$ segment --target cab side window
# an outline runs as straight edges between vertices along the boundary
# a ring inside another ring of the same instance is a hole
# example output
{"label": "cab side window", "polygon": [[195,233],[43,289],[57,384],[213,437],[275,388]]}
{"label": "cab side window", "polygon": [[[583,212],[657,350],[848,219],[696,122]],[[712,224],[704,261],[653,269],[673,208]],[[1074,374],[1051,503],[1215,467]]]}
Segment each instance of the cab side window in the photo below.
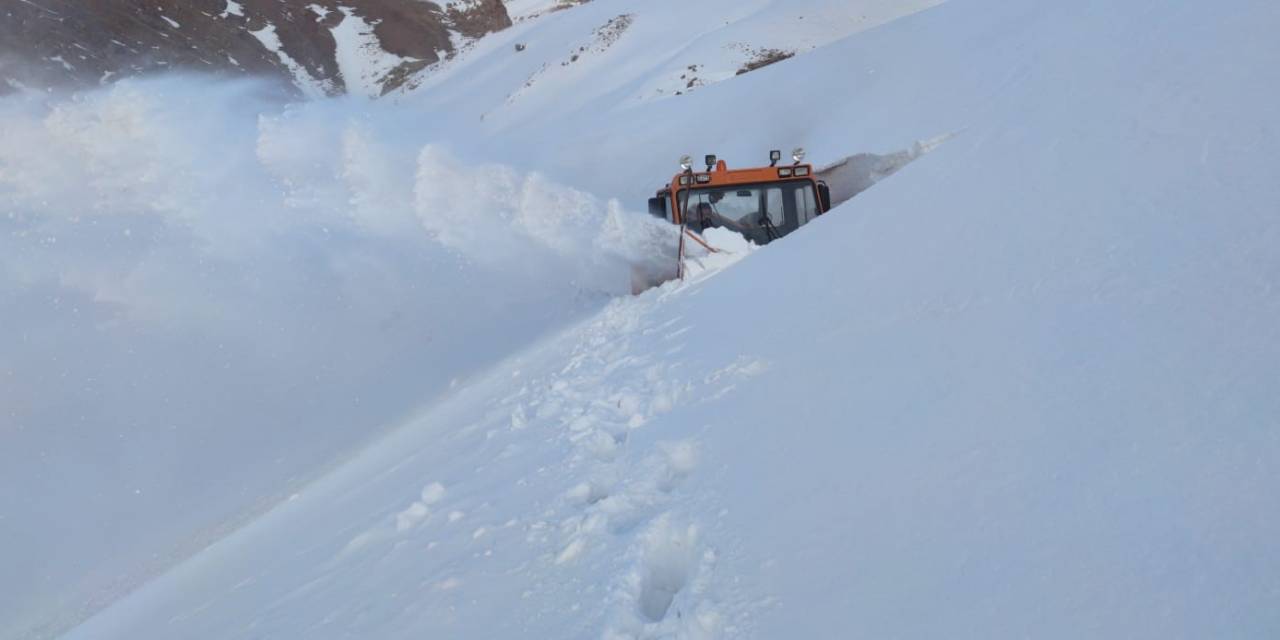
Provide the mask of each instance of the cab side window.
{"label": "cab side window", "polygon": [[794,190],[795,203],[800,225],[806,224],[816,216],[818,211],[813,189],[807,185]]}
{"label": "cab side window", "polygon": [[785,225],[785,220],[784,197],[783,190],[779,187],[766,189],[765,198],[766,202],[765,213],[768,217],[771,223],[776,227]]}

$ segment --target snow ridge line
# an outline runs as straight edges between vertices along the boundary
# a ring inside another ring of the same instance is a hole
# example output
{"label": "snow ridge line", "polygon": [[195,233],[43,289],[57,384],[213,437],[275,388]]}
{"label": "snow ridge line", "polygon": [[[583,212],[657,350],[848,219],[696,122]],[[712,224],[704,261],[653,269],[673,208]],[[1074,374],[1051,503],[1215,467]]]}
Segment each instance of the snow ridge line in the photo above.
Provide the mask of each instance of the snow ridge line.
{"label": "snow ridge line", "polygon": [[[589,55],[598,55],[607,52],[628,31],[635,19],[635,14],[625,13],[611,18],[592,32],[590,41],[571,48],[566,57],[559,61],[559,67],[570,67]],[[504,106],[509,106],[518,101],[520,97],[534,86],[543,75],[554,68],[549,60],[536,69],[522,85],[509,94],[504,102]]]}

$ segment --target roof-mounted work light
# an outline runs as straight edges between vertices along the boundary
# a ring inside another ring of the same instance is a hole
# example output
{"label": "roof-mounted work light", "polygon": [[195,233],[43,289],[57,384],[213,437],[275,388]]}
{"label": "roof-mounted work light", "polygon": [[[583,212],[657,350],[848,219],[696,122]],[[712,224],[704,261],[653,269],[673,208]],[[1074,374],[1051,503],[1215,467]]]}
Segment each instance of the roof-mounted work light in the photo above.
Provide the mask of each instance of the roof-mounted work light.
{"label": "roof-mounted work light", "polygon": [[717,156],[714,154],[707,154],[704,159],[707,167],[707,171],[711,171],[716,164],[717,160]]}
{"label": "roof-mounted work light", "polygon": [[770,153],[770,166],[773,167],[782,159],[782,154],[780,150],[772,150]]}
{"label": "roof-mounted work light", "polygon": [[682,170],[687,171],[691,170],[692,166],[692,157],[686,154],[680,157],[679,162]]}
{"label": "roof-mounted work light", "polygon": [[792,153],[792,157],[795,163],[798,164],[804,161],[806,153],[804,147],[796,147]]}

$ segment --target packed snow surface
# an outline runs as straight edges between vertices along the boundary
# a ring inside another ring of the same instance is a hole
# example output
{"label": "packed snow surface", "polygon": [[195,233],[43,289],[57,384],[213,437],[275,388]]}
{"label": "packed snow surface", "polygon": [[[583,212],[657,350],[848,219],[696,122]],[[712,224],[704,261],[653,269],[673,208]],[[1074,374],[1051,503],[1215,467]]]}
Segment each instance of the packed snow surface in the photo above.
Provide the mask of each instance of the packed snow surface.
{"label": "packed snow surface", "polygon": [[[73,629],[67,638],[455,637],[646,638],[1276,637],[1280,627],[1280,189],[1274,113],[1280,10],[1260,0],[1162,6],[1104,2],[959,0],[817,40],[765,41],[784,20],[862,10],[845,2],[601,0],[523,21],[440,66],[415,89],[380,103],[326,100],[285,107],[264,87],[177,79],[135,82],[68,99],[20,96],[0,101],[0,288],[2,404],[0,633],[78,617],[86,590],[197,550],[174,541],[213,543]],[[799,144],[821,165],[842,158],[893,175],[792,236],[759,250],[711,237],[729,253],[699,257],[690,280],[622,296],[631,268],[659,269],[676,236],[635,210],[672,172],[678,154],[716,152],[738,166]],[[740,77],[703,45],[739,41],[801,54]],[[717,72],[679,97],[666,90],[671,72],[703,63]]]}

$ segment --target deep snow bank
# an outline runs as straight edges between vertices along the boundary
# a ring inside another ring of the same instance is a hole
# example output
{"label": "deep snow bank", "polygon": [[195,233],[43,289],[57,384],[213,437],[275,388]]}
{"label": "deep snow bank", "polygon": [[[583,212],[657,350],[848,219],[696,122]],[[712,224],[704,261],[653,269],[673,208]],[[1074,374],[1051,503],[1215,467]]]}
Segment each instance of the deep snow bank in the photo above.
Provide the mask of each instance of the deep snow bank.
{"label": "deep snow bank", "polygon": [[[770,130],[776,136],[799,130],[829,146],[859,140],[880,151],[946,131],[963,133],[831,215],[707,280],[612,303],[603,312],[503,364],[287,504],[90,621],[72,637],[602,637],[613,638],[804,637],[1273,637],[1280,627],[1274,603],[1280,564],[1280,471],[1280,272],[1276,135],[1273,126],[1276,10],[1253,0],[1166,8],[1107,2],[1014,3],[971,0],[954,3],[690,96],[681,106],[707,115],[689,139],[734,145],[760,112],[728,119],[729,107],[768,95],[770,110],[808,115]],[[847,77],[831,101],[804,100],[812,77]],[[611,114],[623,128],[666,113],[662,108]]]}
{"label": "deep snow bank", "polygon": [[122,591],[147,572],[199,548],[229,526],[228,519],[278,500],[340,454],[367,441],[462,378],[541,334],[630,290],[632,265],[661,259],[671,230],[586,193],[504,167],[470,167],[401,125],[397,107],[354,100],[287,105],[264,84],[169,78],[125,83],[73,97],[12,96],[0,101],[0,509],[4,543],[0,601],[1,628],[46,616],[55,607],[71,618]]}

